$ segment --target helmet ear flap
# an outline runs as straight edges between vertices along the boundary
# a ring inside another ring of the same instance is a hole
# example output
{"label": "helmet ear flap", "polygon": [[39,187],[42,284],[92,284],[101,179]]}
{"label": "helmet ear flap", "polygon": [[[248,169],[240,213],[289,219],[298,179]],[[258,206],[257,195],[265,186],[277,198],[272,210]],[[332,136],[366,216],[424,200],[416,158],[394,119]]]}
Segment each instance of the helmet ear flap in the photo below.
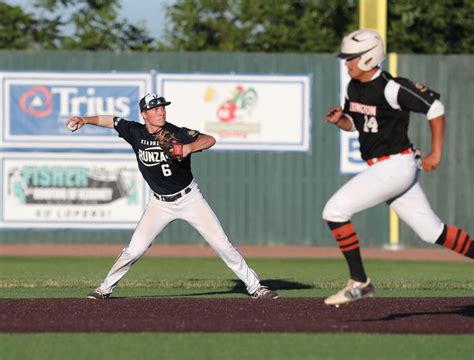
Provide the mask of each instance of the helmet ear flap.
{"label": "helmet ear flap", "polygon": [[385,58],[385,55],[383,49],[383,42],[381,47],[377,47],[362,55],[360,60],[358,64],[358,67],[363,71],[369,71],[371,70],[383,62]]}
{"label": "helmet ear flap", "polygon": [[370,64],[372,60],[373,59],[362,59],[362,56],[361,58],[357,65],[358,68],[363,71],[370,71],[371,69]]}

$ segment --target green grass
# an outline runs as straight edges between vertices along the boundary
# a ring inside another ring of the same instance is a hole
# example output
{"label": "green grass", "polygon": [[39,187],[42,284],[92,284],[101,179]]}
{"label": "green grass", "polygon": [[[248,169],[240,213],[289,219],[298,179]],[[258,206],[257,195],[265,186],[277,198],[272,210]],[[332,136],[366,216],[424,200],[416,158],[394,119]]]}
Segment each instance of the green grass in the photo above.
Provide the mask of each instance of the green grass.
{"label": "green grass", "polygon": [[[242,285],[219,259],[211,258],[202,259],[152,258],[145,257],[135,265],[117,289],[114,295],[121,296],[135,296],[140,295],[157,296],[188,295],[199,296],[246,297]],[[98,285],[114,261],[114,258],[92,258],[74,257],[70,258],[26,257],[0,257],[0,298],[31,297],[82,297],[84,293]],[[366,262],[366,269],[376,287],[378,296],[471,296],[474,292],[474,267],[469,263],[402,261],[381,261],[371,260]],[[258,274],[264,283],[277,288],[283,297],[308,296],[325,296],[342,287],[346,282],[348,275],[345,263],[341,260],[303,259],[249,259],[248,263]]]}
{"label": "green grass", "polygon": [[[0,359],[97,359],[236,359],[262,357],[269,359],[454,359],[474,359],[472,349],[474,336],[462,335],[388,335],[366,334],[174,334],[152,333],[116,334],[0,334]],[[115,291],[114,296],[143,296],[246,297],[242,285],[219,259],[145,258],[139,261]],[[81,297],[98,285],[113,263],[114,258],[0,257],[0,298],[20,298]],[[472,263],[368,260],[365,267],[376,288],[378,296],[474,296],[474,268]],[[341,260],[301,259],[247,259],[249,264],[259,275],[263,282],[277,288],[282,297],[325,297],[345,284],[348,275],[345,263]]]}
{"label": "green grass", "polygon": [[390,360],[395,359],[411,360],[466,359],[472,360],[472,336],[432,336],[426,335],[410,336],[398,335],[332,334],[204,334],[195,333],[187,334],[153,334],[149,333],[129,334],[80,334],[46,334],[0,335],[0,352],[2,360],[21,359],[75,360],[90,359],[116,360],[125,359],[217,359],[222,360],[233,359],[237,360],[258,358],[267,359],[321,359],[325,360],[338,359]]}

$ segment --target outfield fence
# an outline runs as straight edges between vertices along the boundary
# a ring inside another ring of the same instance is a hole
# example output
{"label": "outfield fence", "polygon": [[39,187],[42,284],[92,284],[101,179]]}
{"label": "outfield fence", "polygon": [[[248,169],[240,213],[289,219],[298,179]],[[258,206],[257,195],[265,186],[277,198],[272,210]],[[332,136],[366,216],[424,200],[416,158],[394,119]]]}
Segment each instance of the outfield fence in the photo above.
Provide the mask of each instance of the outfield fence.
{"label": "outfield fence", "polygon": [[[268,245],[272,244],[330,246],[334,245],[321,215],[325,202],[352,175],[340,174],[340,154],[339,133],[334,127],[324,124],[326,109],[339,103],[339,65],[331,54],[180,53],[122,54],[103,52],[46,52],[0,51],[0,71],[108,71],[127,72],[152,70],[168,73],[307,74],[311,74],[311,137],[310,148],[308,152],[242,151],[208,151],[193,156],[193,172],[204,194],[220,219],[231,241],[237,244]],[[474,188],[468,183],[473,177],[474,145],[471,138],[474,131],[473,113],[474,75],[472,69],[473,55],[404,55],[398,57],[398,75],[418,81],[439,92],[447,113],[447,129],[444,158],[441,167],[434,173],[421,175],[420,180],[434,209],[445,222],[454,223],[472,233],[474,220]],[[101,230],[37,229],[33,228],[11,229],[0,229],[0,243],[34,242],[47,243],[123,243],[128,241],[133,230]],[[363,244],[382,247],[389,242],[389,213],[385,204],[355,216],[354,221]],[[156,241],[163,244],[194,243],[203,241],[198,233],[186,223],[176,222],[168,227]],[[429,151],[431,138],[426,118],[417,115],[411,118],[410,136],[413,142],[425,152]],[[425,246],[409,228],[401,223],[400,238],[402,246]],[[274,99],[274,107],[285,107],[285,93]],[[168,120],[179,125],[181,120],[173,118],[173,108],[169,109]],[[7,148],[1,148],[3,154],[12,150]],[[294,119],[288,118],[289,127]],[[19,151],[32,151],[26,148]]]}

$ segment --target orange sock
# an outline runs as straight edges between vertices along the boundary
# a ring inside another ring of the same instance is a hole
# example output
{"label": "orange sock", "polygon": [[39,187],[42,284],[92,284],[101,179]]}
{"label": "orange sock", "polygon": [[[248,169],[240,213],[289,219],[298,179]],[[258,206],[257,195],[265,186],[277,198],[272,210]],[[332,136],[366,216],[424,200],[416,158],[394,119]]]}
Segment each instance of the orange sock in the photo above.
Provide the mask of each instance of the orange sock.
{"label": "orange sock", "polygon": [[463,230],[455,226],[451,225],[445,225],[442,233],[436,242],[436,243],[452,250],[462,255],[470,258],[474,258],[474,243],[471,237]]}
{"label": "orange sock", "polygon": [[349,251],[359,248],[359,240],[355,228],[351,222],[347,223],[342,223],[345,224],[331,230],[333,237],[335,238],[340,249],[343,253]]}
{"label": "orange sock", "polygon": [[359,240],[354,227],[350,221],[344,222],[327,222],[332,234],[345,258],[350,270],[351,279],[362,282],[368,281],[363,265],[360,252]]}

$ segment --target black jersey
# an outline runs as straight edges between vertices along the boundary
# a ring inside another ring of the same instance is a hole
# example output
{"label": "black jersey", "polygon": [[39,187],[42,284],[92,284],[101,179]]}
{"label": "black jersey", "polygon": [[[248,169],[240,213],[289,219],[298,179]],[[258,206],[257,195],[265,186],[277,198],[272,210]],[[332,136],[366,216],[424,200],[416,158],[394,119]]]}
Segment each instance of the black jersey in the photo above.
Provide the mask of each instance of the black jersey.
{"label": "black jersey", "polygon": [[389,73],[381,71],[378,76],[368,82],[363,83],[352,79],[348,85],[344,108],[344,113],[352,118],[355,127],[359,133],[359,140],[362,159],[366,160],[385,155],[395,154],[412,146],[408,136],[409,115],[410,111],[426,114],[435,100],[441,96],[426,87],[403,78],[393,78]]}
{"label": "black jersey", "polygon": [[[164,153],[154,135],[149,133],[144,125],[134,121],[128,121],[122,118],[114,117],[114,127],[118,134],[131,145],[135,153],[140,171],[147,183],[154,192],[161,195],[166,195],[173,194],[182,190],[193,181],[193,176],[191,170],[191,154],[181,161],[176,159],[172,159]],[[175,138],[183,144],[188,144],[194,142],[200,134],[198,131],[188,129],[184,127],[181,128],[167,122],[163,128],[172,133]]]}

